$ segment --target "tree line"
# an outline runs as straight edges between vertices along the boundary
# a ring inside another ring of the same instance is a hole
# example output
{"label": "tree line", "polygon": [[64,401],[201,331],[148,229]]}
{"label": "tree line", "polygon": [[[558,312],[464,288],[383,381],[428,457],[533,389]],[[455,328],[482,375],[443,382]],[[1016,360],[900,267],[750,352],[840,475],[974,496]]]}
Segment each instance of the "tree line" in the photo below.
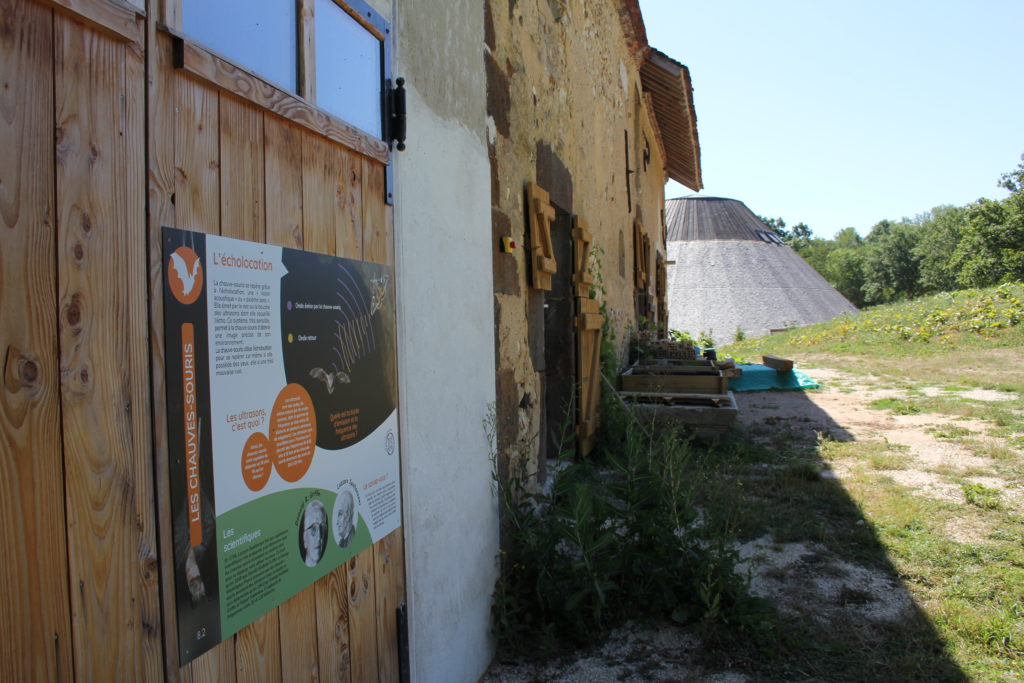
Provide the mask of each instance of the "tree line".
{"label": "tree line", "polygon": [[807,224],[799,223],[789,229],[781,218],[760,218],[853,304],[860,307],[892,302],[944,291],[996,285],[1009,281],[1024,281],[1024,158],[1022,154],[1022,161],[1016,169],[1001,175],[999,185],[1011,193],[1003,200],[981,199],[964,206],[940,206],[918,216],[897,221],[881,220],[863,239],[853,227],[844,228],[832,239],[816,238]]}

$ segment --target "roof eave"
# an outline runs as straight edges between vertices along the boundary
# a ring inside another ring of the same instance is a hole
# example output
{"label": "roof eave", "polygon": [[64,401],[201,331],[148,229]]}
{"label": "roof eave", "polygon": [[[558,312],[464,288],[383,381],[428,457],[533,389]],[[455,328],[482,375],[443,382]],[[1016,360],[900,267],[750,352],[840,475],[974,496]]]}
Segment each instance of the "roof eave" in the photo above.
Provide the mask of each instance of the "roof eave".
{"label": "roof eave", "polygon": [[650,48],[641,67],[641,79],[644,90],[651,93],[654,104],[654,112],[666,150],[666,169],[668,177],[695,191],[702,189],[699,142],[696,123],[696,116],[692,93],[692,84],[688,68],[655,49]]}

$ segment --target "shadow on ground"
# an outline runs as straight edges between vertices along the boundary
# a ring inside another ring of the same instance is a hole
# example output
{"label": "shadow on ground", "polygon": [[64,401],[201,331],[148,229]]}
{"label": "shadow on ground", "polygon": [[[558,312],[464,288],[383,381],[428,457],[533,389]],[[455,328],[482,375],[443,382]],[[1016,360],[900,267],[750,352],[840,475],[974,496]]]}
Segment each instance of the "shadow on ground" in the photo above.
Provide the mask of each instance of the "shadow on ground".
{"label": "shadow on ground", "polygon": [[705,670],[744,673],[748,680],[820,681],[965,681],[969,678],[957,667],[929,619],[912,598],[904,583],[920,579],[899,574],[868,520],[819,454],[822,439],[849,443],[856,439],[802,391],[737,393],[741,422],[734,434],[709,453],[699,472],[708,479],[701,483],[698,504],[706,509],[709,523],[722,525],[722,532],[739,538],[741,569],[750,573],[752,593],[772,604],[768,614],[751,623],[712,629],[696,655]]}

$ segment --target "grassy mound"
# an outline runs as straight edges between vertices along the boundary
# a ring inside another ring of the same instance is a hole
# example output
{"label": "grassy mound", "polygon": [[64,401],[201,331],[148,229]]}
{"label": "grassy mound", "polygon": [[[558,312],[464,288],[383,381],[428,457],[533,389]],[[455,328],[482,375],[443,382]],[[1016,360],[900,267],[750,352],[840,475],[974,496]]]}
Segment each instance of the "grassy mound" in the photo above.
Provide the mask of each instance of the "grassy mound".
{"label": "grassy mound", "polygon": [[745,340],[725,347],[721,352],[743,358],[761,353],[790,355],[808,351],[832,354],[886,356],[895,357],[947,352],[960,349],[1019,347],[1024,345],[1024,283],[1008,283],[998,287],[947,292],[910,301],[870,308],[853,315],[844,315],[831,321],[791,330],[772,336]]}

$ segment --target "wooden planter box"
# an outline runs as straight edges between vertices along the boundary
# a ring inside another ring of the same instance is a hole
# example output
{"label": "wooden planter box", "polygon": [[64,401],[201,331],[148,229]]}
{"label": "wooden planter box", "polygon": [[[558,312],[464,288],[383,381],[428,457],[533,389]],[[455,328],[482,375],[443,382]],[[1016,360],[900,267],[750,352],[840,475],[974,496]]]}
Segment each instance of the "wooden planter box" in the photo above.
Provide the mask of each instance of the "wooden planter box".
{"label": "wooden planter box", "polygon": [[622,390],[626,392],[639,392],[673,394],[697,393],[702,394],[726,394],[728,390],[728,379],[708,361],[701,365],[671,365],[667,366],[655,365],[638,365],[631,368],[620,376]]}
{"label": "wooden planter box", "polygon": [[705,400],[692,396],[679,396],[677,400],[667,396],[645,396],[641,394],[626,394],[622,397],[629,404],[637,418],[644,424],[653,423],[656,427],[686,425],[693,429],[699,436],[715,438],[726,432],[737,419],[738,411],[732,392],[723,395],[707,396]]}

